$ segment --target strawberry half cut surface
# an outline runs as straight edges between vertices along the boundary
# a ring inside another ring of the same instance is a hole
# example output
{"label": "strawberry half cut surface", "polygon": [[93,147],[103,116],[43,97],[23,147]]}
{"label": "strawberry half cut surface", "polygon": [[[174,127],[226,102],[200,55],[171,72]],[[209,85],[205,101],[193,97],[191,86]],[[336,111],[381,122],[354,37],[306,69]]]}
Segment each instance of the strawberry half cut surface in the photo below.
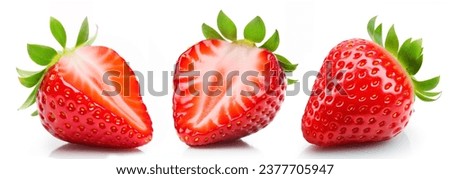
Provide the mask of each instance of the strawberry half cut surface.
{"label": "strawberry half cut surface", "polygon": [[23,85],[34,89],[27,100],[20,109],[25,109],[37,102],[38,110],[32,115],[39,115],[45,129],[59,139],[73,143],[95,146],[119,148],[132,148],[147,144],[152,138],[152,125],[150,117],[140,95],[139,84],[133,72],[124,59],[116,52],[110,48],[99,46],[91,46],[97,34],[89,40],[89,27],[87,18],[83,21],[75,48],[66,48],[66,37],[64,28],[58,20],[51,18],[50,23],[52,33],[63,49],[60,53],[50,47],[40,45],[28,44],[28,53],[33,61],[46,68],[38,72],[33,72],[17,69],[20,81]]}
{"label": "strawberry half cut surface", "polygon": [[[195,44],[180,56],[176,65],[174,79],[173,114],[176,129],[181,140],[191,146],[203,145],[237,139],[256,132],[265,127],[273,120],[283,101],[286,88],[286,72],[293,72],[297,65],[291,63],[283,56],[272,53],[277,49],[279,42],[278,30],[262,45],[258,48],[255,44],[264,41],[265,27],[261,17],[254,18],[244,29],[244,35],[245,39],[237,40],[236,27],[231,19],[230,20],[221,10],[216,21],[221,34],[206,24],[202,25],[203,34],[207,39]],[[295,83],[294,79],[287,82]],[[225,38],[231,41],[226,41]]]}
{"label": "strawberry half cut surface", "polygon": [[419,71],[423,60],[423,48],[421,39],[416,40],[408,39],[400,46],[395,30],[393,26],[389,29],[386,39],[383,44],[382,28],[381,24],[375,28],[376,16],[368,22],[368,32],[373,41],[361,39],[351,39],[342,42],[332,49],[326,58],[313,86],[312,94],[307,104],[302,120],[302,130],[304,138],[309,142],[321,146],[329,146],[356,143],[372,142],[388,140],[399,134],[407,125],[413,111],[414,95],[424,101],[433,101],[438,99],[441,93],[431,91],[439,84],[439,76],[423,81],[417,80],[414,75]]}

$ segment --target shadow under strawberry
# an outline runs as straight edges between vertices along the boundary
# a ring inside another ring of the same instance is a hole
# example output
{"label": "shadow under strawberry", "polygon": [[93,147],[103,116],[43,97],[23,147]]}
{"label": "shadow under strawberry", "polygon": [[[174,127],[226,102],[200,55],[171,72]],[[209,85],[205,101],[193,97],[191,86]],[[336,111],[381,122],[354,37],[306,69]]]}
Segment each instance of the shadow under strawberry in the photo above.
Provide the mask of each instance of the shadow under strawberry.
{"label": "shadow under strawberry", "polygon": [[299,158],[316,159],[387,159],[406,158],[411,152],[411,145],[407,133],[401,133],[396,137],[391,140],[377,142],[367,143],[357,143],[334,146],[324,147],[313,145],[308,146],[303,150],[299,156]]}
{"label": "shadow under strawberry", "polygon": [[107,158],[111,156],[134,155],[139,155],[144,154],[144,152],[136,148],[123,149],[105,148],[89,146],[77,144],[68,143],[63,145],[52,151],[49,157],[53,158],[62,159],[103,159]]}

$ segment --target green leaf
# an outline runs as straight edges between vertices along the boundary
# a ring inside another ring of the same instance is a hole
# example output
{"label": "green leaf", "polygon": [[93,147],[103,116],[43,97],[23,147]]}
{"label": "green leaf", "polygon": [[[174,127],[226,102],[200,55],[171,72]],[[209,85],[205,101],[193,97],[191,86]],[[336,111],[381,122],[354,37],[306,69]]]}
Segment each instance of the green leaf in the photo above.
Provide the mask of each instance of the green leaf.
{"label": "green leaf", "polygon": [[36,109],[31,115],[32,117],[33,115],[33,117],[38,115],[38,111]]}
{"label": "green leaf", "polygon": [[280,40],[279,38],[279,34],[277,30],[275,30],[274,34],[259,48],[264,48],[272,52],[276,51],[276,50],[278,47]]}
{"label": "green leaf", "polygon": [[299,64],[292,64],[288,59],[281,55],[277,54],[275,54],[276,57],[280,63],[280,65],[284,70],[286,72],[291,72],[295,71],[298,65]]}
{"label": "green leaf", "polygon": [[420,39],[414,41],[413,42],[411,38],[405,41],[400,48],[398,55],[398,59],[399,61],[409,74],[413,75],[417,73],[419,70],[421,66],[423,59],[422,52],[423,50],[421,46],[422,46],[422,40]]}
{"label": "green leaf", "polygon": [[288,85],[290,85],[294,84],[298,82],[298,80],[292,79],[287,78],[289,79],[287,79]]}
{"label": "green leaf", "polygon": [[214,29],[208,25],[204,23],[202,25],[202,32],[205,38],[208,39],[217,39],[224,40],[222,36]]}
{"label": "green leaf", "polygon": [[372,40],[374,40],[374,35],[375,23],[377,16],[374,16],[374,17],[370,19],[367,26],[367,30],[369,35]]}
{"label": "green leaf", "polygon": [[394,56],[397,56],[399,44],[399,41],[397,35],[395,31],[394,25],[392,25],[387,34],[386,41],[385,40],[385,45],[386,49]]}
{"label": "green leaf", "polygon": [[30,88],[34,86],[39,82],[45,71],[45,69],[39,72],[33,73],[35,74],[30,74],[29,76],[25,76],[19,77],[19,80],[22,85],[28,88]]}
{"label": "green leaf", "polygon": [[35,63],[39,65],[44,66],[48,65],[57,54],[56,50],[55,50],[52,48],[47,46],[32,44],[27,44],[27,50],[30,57]]}
{"label": "green leaf", "polygon": [[263,41],[266,34],[266,33],[265,25],[262,19],[258,16],[256,17],[248,23],[244,29],[244,38],[247,40],[249,40],[256,43],[259,43]]}
{"label": "green leaf", "polygon": [[96,30],[94,36],[90,38],[87,42],[84,43],[84,45],[92,45],[95,40],[96,40],[98,33],[98,26],[96,26]]}
{"label": "green leaf", "polygon": [[32,71],[24,70],[17,68],[16,69],[16,70],[19,76],[21,77],[25,77],[30,76],[34,74],[40,72],[38,71]]}
{"label": "green leaf", "polygon": [[415,94],[418,98],[422,100],[422,101],[429,102],[435,101],[440,98],[440,96],[441,92],[438,92],[439,94],[435,96],[428,96],[422,92],[421,92],[417,90],[415,90]]}
{"label": "green leaf", "polygon": [[83,21],[78,34],[76,45],[76,47],[78,47],[82,45],[87,41],[88,41],[89,37],[89,27],[88,18],[86,17]]}
{"label": "green leaf", "polygon": [[59,43],[64,49],[66,45],[66,34],[65,30],[63,26],[58,20],[53,17],[51,17],[50,20],[50,28],[52,33],[54,37]]}
{"label": "green leaf", "polygon": [[398,59],[400,63],[401,63],[403,67],[407,68],[408,60],[408,55],[411,42],[412,39],[410,38],[405,41],[404,41],[399,50],[398,55]]}
{"label": "green leaf", "polygon": [[413,77],[412,79],[414,86],[415,89],[421,91],[426,91],[433,90],[438,85],[440,80],[440,76],[437,76],[430,79],[423,81],[419,81],[415,78]]}
{"label": "green leaf", "polygon": [[373,36],[374,34],[374,38],[373,40],[378,44],[383,47],[383,39],[382,28],[382,24],[380,24],[375,30]]}
{"label": "green leaf", "polygon": [[35,103],[36,101],[37,95],[36,97],[39,86],[36,86],[32,92],[31,93],[26,100],[19,109],[20,110],[25,109],[29,107]]}
{"label": "green leaf", "polygon": [[411,49],[412,57],[414,57],[414,59],[418,59],[421,55],[423,51],[422,44],[422,39],[418,39],[416,40],[411,42],[411,47],[410,47]]}
{"label": "green leaf", "polygon": [[222,11],[220,11],[217,18],[217,22],[218,28],[222,35],[226,38],[232,41],[235,41],[237,38],[237,30],[236,26],[232,20]]}
{"label": "green leaf", "polygon": [[421,91],[421,93],[429,97],[437,97],[437,96],[441,95],[442,92],[435,92]]}
{"label": "green leaf", "polygon": [[294,64],[290,65],[284,64],[282,62],[281,66],[284,70],[284,71],[288,73],[288,72],[292,72],[295,71],[298,65],[299,64]]}
{"label": "green leaf", "polygon": [[288,59],[281,55],[277,54],[275,54],[275,55],[279,62],[286,64],[292,64]]}
{"label": "green leaf", "polygon": [[413,75],[417,74],[417,73],[420,69],[423,62],[423,55],[421,55],[416,59],[415,60],[414,59],[415,65],[410,67],[410,69],[411,73],[409,74]]}

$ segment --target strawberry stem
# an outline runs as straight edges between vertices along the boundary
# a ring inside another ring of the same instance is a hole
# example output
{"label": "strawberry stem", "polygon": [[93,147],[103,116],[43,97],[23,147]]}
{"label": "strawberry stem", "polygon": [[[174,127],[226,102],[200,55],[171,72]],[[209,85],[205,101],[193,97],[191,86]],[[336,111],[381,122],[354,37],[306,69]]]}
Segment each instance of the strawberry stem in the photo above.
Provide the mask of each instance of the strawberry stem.
{"label": "strawberry stem", "polygon": [[252,47],[256,47],[256,44],[253,42],[249,40],[243,39],[239,40],[237,40],[233,42],[235,44],[245,46]]}
{"label": "strawberry stem", "polygon": [[51,61],[47,67],[46,69],[47,69],[52,66],[56,64],[59,60],[61,58],[62,54],[65,54],[65,49],[62,53],[58,53]]}

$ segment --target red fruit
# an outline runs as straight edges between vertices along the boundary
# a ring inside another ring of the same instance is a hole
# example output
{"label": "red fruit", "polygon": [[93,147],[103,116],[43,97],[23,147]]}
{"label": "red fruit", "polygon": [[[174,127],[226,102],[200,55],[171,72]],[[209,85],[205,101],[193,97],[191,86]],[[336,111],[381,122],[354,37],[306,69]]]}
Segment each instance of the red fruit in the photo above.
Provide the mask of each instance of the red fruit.
{"label": "red fruit", "polygon": [[[265,127],[273,120],[283,100],[286,87],[285,76],[285,71],[279,63],[279,59],[267,48],[257,48],[254,43],[259,40],[246,36],[245,40],[229,42],[219,39],[224,39],[214,30],[204,23],[203,28],[205,37],[213,40],[203,40],[190,48],[180,56],[176,65],[174,81],[173,114],[176,129],[181,140],[190,145],[203,145],[240,138],[256,132]],[[297,66],[292,64],[286,60],[283,65],[291,71]],[[227,17],[221,11],[218,18],[219,28],[223,18]],[[227,32],[223,31],[224,36],[229,39],[236,39]],[[250,24],[255,21],[263,22],[258,16]],[[276,49],[278,42],[277,43],[272,50]],[[247,28],[255,28],[247,26]]]}
{"label": "red fruit", "polygon": [[[123,59],[114,51],[106,47],[91,46],[87,43],[79,42],[83,44],[73,49],[65,49],[63,53],[53,56],[38,81],[33,81],[36,85],[35,90],[37,92],[38,112],[43,125],[51,134],[60,139],[68,142],[96,146],[120,148],[130,148],[140,146],[149,142],[152,137],[152,125],[150,117],[139,93],[139,85],[133,72]],[[30,56],[35,62],[38,58],[32,53],[37,51],[35,45],[29,45]],[[32,93],[30,102],[26,102],[22,108],[30,106],[37,97]],[[29,77],[21,77],[21,82],[25,80],[31,82]],[[47,54],[39,53],[41,57]],[[58,36],[55,36],[59,43]],[[24,72],[19,69],[19,73]],[[85,22],[87,27],[87,19]]]}
{"label": "red fruit", "polygon": [[440,93],[430,92],[438,84],[439,76],[425,81],[418,81],[413,77],[419,69],[422,62],[422,53],[421,40],[412,41],[408,39],[398,51],[398,40],[393,27],[389,30],[384,48],[381,39],[381,24],[375,31],[374,27],[375,17],[368,24],[369,33],[375,42],[362,39],[354,39],[343,41],[331,50],[326,58],[313,87],[313,92],[307,104],[302,121],[302,129],[304,138],[309,142],[321,146],[326,146],[387,140],[399,134],[402,130],[407,125],[412,112],[414,100],[414,94],[424,101],[431,101],[436,100]]}

